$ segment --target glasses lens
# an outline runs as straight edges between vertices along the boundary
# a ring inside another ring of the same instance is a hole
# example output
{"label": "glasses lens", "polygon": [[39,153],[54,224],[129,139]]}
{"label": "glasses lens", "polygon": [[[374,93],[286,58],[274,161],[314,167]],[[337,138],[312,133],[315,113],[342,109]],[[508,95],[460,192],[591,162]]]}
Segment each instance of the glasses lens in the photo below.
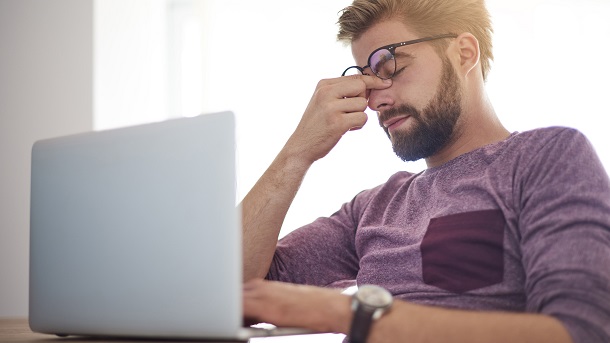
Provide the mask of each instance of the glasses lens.
{"label": "glasses lens", "polygon": [[388,79],[392,77],[395,71],[396,66],[394,56],[388,49],[382,49],[375,52],[370,58],[370,67],[374,74],[383,79]]}
{"label": "glasses lens", "polygon": [[343,72],[342,76],[359,75],[363,74],[362,73],[360,68],[356,66],[352,66],[348,68]]}

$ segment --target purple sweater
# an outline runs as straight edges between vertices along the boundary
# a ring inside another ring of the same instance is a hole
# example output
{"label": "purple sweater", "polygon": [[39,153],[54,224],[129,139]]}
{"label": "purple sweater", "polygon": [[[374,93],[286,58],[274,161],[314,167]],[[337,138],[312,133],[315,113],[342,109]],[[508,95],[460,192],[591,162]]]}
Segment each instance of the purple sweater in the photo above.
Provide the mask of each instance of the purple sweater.
{"label": "purple sweater", "polygon": [[546,313],[562,321],[577,343],[610,342],[610,183],[608,176],[589,141],[577,130],[555,127],[514,134],[505,140],[464,154],[442,165],[417,174],[398,172],[384,184],[360,193],[328,218],[321,218],[289,234],[279,242],[268,278],[287,282],[335,287],[356,283],[382,285],[400,299],[416,303],[453,308]]}

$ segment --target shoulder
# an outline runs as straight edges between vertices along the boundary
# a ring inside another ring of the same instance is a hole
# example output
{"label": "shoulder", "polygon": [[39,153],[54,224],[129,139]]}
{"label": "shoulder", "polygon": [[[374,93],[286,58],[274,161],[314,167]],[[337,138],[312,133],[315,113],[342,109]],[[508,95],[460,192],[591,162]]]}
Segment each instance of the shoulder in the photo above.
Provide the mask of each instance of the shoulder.
{"label": "shoulder", "polygon": [[537,160],[568,160],[573,158],[577,160],[581,158],[583,154],[589,157],[596,155],[591,144],[585,135],[577,129],[566,127],[555,126],[526,131],[513,135],[509,141],[507,146],[508,150],[517,155],[522,162],[533,162]]}
{"label": "shoulder", "polygon": [[586,137],[582,132],[574,128],[558,126],[540,128],[522,132],[514,135],[513,139],[515,143],[531,145],[532,146],[537,146],[543,149],[548,143],[569,142],[573,142],[577,141],[589,143]]}
{"label": "shoulder", "polygon": [[525,180],[534,181],[538,184],[542,182],[556,186],[560,183],[564,183],[564,187],[572,187],[577,184],[594,180],[598,185],[607,183],[607,174],[599,157],[587,137],[577,129],[565,127],[549,127],[529,131],[518,134],[514,137],[519,143],[516,150],[520,152],[520,170],[518,174]]}

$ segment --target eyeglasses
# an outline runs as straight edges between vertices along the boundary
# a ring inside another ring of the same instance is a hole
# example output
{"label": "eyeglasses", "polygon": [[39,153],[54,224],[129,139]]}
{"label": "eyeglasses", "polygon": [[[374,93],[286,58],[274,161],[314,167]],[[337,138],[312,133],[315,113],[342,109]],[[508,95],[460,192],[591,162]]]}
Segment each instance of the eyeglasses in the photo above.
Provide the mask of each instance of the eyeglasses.
{"label": "eyeglasses", "polygon": [[371,53],[368,59],[368,63],[365,67],[355,66],[349,66],[342,74],[342,76],[358,74],[364,74],[364,69],[369,68],[378,77],[382,79],[391,79],[394,75],[396,71],[395,49],[398,47],[429,41],[447,38],[455,38],[458,36],[454,34],[444,34],[402,42],[380,47]]}

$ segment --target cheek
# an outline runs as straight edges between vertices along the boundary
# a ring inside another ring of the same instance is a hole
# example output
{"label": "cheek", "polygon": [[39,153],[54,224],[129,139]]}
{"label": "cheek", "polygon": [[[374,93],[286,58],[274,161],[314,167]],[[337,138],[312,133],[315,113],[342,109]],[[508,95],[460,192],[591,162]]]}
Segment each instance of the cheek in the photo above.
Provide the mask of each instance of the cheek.
{"label": "cheek", "polygon": [[411,78],[411,79],[398,80],[395,85],[400,91],[397,92],[397,104],[404,104],[412,106],[418,109],[422,109],[427,103],[431,97],[427,94],[429,93],[428,84]]}
{"label": "cheek", "polygon": [[401,74],[394,82],[393,87],[400,89],[399,95],[399,102],[408,104],[420,109],[424,108],[435,96],[439,85],[440,71],[427,69],[427,71],[423,68],[412,68],[409,72]]}

